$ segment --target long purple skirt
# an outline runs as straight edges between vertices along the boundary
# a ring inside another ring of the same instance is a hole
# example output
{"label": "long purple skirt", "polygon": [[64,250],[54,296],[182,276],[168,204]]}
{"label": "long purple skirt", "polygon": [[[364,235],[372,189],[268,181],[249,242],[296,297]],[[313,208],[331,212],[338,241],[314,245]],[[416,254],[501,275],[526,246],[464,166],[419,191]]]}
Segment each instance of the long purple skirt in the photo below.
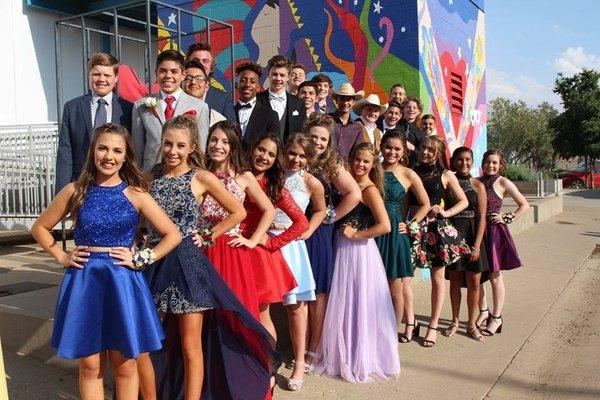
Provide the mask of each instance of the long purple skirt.
{"label": "long purple skirt", "polygon": [[375,379],[385,379],[399,375],[400,369],[395,316],[385,271],[377,245],[373,239],[350,241],[336,231],[336,249],[333,280],[328,302],[321,340],[317,352],[319,356],[314,368],[315,373],[338,377],[351,382],[366,382]]}
{"label": "long purple skirt", "polygon": [[488,221],[486,235],[486,249],[488,258],[489,272],[491,273],[518,268],[522,266],[514,241],[506,224],[493,224]]}

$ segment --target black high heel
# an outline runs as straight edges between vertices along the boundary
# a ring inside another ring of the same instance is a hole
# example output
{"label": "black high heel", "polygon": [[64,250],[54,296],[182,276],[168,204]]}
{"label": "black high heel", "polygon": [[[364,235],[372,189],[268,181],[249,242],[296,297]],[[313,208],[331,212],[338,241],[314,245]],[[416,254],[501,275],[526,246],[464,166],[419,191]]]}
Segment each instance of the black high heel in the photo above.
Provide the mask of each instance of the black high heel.
{"label": "black high heel", "polygon": [[420,335],[420,329],[421,325],[415,320],[413,324],[406,323],[405,326],[407,327],[412,326],[413,330],[412,334],[410,338],[404,333],[398,333],[398,341],[401,343],[408,343],[412,341],[414,337],[419,337]]}
{"label": "black high heel", "polygon": [[485,313],[488,313],[488,317],[483,320],[480,324],[475,324],[476,328],[481,330],[484,320],[486,324],[486,325],[490,322],[490,318],[491,312],[490,314],[489,308],[485,308],[487,309],[480,309],[480,314],[477,318],[478,321],[480,317],[480,316]]}
{"label": "black high heel", "polygon": [[501,315],[497,317],[490,314],[490,317],[488,318],[488,322],[487,326],[489,326],[489,322],[493,319],[497,320],[500,319],[500,323],[494,332],[493,332],[486,327],[486,329],[482,330],[481,333],[485,336],[492,336],[497,333],[499,335],[502,331],[503,322],[502,317]]}
{"label": "black high heel", "polygon": [[[424,339],[421,343],[421,346],[426,348],[430,348],[434,346],[435,346],[436,342],[435,340]],[[438,329],[438,327],[431,327],[429,324],[427,331],[428,334],[429,330],[433,330],[437,331]]]}

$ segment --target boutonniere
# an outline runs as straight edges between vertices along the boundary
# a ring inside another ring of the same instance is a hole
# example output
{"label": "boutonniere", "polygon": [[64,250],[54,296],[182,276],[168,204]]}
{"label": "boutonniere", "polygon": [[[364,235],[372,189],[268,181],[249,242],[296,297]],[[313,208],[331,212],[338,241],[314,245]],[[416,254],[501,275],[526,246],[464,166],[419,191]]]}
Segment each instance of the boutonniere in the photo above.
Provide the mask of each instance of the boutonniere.
{"label": "boutonniere", "polygon": [[189,118],[195,119],[197,115],[197,114],[196,110],[189,110],[185,112],[182,115]]}
{"label": "boutonniere", "polygon": [[158,107],[158,103],[157,98],[153,97],[146,97],[143,102],[144,106],[149,110],[151,111],[154,116],[158,118],[157,107]]}
{"label": "boutonniere", "polygon": [[292,113],[292,116],[298,116],[299,114],[300,113],[296,110],[295,109]]}

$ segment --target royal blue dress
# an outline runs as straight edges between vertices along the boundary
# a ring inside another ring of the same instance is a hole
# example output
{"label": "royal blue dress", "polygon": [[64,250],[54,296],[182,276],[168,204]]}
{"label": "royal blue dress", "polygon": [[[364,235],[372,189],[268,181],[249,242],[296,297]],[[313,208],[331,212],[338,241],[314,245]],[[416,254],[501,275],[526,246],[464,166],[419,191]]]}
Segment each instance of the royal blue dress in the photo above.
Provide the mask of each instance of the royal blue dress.
{"label": "royal blue dress", "polygon": [[[112,265],[117,260],[103,253],[90,253],[89,260],[82,269],[68,268],[61,284],[55,315],[51,344],[57,348],[59,357],[75,359],[110,350],[120,351],[126,358],[134,359],[141,353],[158,350],[164,335],[148,285],[142,273],[126,267]],[[92,184],[79,211],[76,225],[73,231],[75,245],[107,247],[132,247],[139,223],[139,214],[123,192],[127,185],[123,181],[120,185],[108,187]]]}
{"label": "royal blue dress", "polygon": [[[273,338],[236,297],[201,249],[194,244],[190,234],[198,227],[200,207],[190,187],[195,171],[191,170],[177,177],[159,177],[153,181],[149,192],[175,224],[184,237],[180,245],[165,257],[151,265],[146,271],[156,305],[165,314],[163,322],[167,336],[162,349],[151,354],[155,372],[158,398],[162,400],[184,400],[184,370],[181,340],[176,315],[204,312],[202,340],[205,371],[201,400],[263,400],[267,394],[271,375],[281,363]],[[157,233],[150,230],[154,243],[159,239]]]}

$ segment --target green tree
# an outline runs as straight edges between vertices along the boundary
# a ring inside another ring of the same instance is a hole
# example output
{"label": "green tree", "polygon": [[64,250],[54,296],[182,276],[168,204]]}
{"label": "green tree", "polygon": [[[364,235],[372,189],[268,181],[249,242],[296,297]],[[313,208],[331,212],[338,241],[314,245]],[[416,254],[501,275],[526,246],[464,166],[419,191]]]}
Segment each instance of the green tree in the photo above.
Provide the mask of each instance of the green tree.
{"label": "green tree", "polygon": [[489,147],[498,149],[503,152],[508,162],[515,164],[526,164],[538,170],[548,165],[553,160],[553,150],[551,142],[554,135],[550,127],[550,122],[557,114],[556,109],[548,103],[542,103],[536,108],[532,108],[522,101],[514,101],[504,98],[495,98],[490,103],[488,118],[488,139]]}
{"label": "green tree", "polygon": [[564,158],[577,157],[585,157],[587,166],[591,165],[593,160],[600,158],[600,89],[599,84],[600,72],[584,69],[579,73],[569,78],[559,73],[556,80],[554,92],[561,97],[564,110],[553,119],[552,125],[556,133],[552,142],[555,152]]}

